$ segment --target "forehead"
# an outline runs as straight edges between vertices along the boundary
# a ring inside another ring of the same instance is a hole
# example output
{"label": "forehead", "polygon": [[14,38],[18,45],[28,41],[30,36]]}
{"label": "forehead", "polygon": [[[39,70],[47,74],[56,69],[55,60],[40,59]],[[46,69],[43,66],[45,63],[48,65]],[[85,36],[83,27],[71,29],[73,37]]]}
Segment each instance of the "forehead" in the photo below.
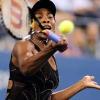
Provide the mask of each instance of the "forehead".
{"label": "forehead", "polygon": [[36,9],[35,14],[44,14],[42,13],[52,14],[53,15],[49,9],[43,8],[41,8],[37,10]]}

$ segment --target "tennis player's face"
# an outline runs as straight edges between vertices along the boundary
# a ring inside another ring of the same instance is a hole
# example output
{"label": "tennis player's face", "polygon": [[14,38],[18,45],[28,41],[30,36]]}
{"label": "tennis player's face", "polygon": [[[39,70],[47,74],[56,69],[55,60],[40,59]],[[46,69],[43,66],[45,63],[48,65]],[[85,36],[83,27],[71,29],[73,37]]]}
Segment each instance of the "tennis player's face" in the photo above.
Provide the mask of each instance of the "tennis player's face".
{"label": "tennis player's face", "polygon": [[[35,12],[36,19],[37,18],[39,20],[41,24],[44,28],[44,29],[48,29],[54,31],[55,29],[55,19],[53,15],[48,9],[42,8],[38,10]],[[35,30],[41,30],[41,28],[39,26],[37,22],[35,22],[34,27]]]}

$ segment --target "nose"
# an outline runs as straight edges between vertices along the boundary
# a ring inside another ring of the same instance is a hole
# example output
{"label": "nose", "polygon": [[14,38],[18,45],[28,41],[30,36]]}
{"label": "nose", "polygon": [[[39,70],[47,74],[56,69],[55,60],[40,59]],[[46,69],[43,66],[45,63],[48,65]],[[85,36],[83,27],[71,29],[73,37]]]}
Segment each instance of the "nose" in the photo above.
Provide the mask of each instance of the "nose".
{"label": "nose", "polygon": [[49,20],[44,20],[43,23],[49,23]]}
{"label": "nose", "polygon": [[46,17],[44,17],[42,22],[45,23],[49,23],[51,21]]}

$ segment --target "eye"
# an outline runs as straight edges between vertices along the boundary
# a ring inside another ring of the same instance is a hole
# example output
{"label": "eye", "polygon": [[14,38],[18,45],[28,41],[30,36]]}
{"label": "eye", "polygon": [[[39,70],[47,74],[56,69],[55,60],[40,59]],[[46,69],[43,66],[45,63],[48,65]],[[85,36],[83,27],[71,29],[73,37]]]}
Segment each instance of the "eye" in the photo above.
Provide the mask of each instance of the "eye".
{"label": "eye", "polygon": [[42,19],[42,16],[39,14],[37,14],[35,15],[37,19]]}
{"label": "eye", "polygon": [[54,18],[52,14],[48,14],[48,17],[49,19],[53,19]]}

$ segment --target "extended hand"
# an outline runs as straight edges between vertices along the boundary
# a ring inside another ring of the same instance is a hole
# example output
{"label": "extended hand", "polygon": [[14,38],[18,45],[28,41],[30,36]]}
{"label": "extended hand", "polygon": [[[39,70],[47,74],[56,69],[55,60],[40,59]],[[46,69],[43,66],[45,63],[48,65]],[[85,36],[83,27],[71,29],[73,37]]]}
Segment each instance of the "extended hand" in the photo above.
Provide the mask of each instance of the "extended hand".
{"label": "extended hand", "polygon": [[94,82],[95,77],[93,76],[91,76],[87,75],[86,77],[85,75],[81,81],[83,81],[83,82],[85,86],[86,87],[91,88],[95,88],[100,90],[100,84],[99,86],[95,80]]}
{"label": "extended hand", "polygon": [[68,47],[68,46],[67,42],[65,38],[62,38],[64,39],[60,39],[62,40],[57,43],[57,48],[60,52],[64,52]]}

